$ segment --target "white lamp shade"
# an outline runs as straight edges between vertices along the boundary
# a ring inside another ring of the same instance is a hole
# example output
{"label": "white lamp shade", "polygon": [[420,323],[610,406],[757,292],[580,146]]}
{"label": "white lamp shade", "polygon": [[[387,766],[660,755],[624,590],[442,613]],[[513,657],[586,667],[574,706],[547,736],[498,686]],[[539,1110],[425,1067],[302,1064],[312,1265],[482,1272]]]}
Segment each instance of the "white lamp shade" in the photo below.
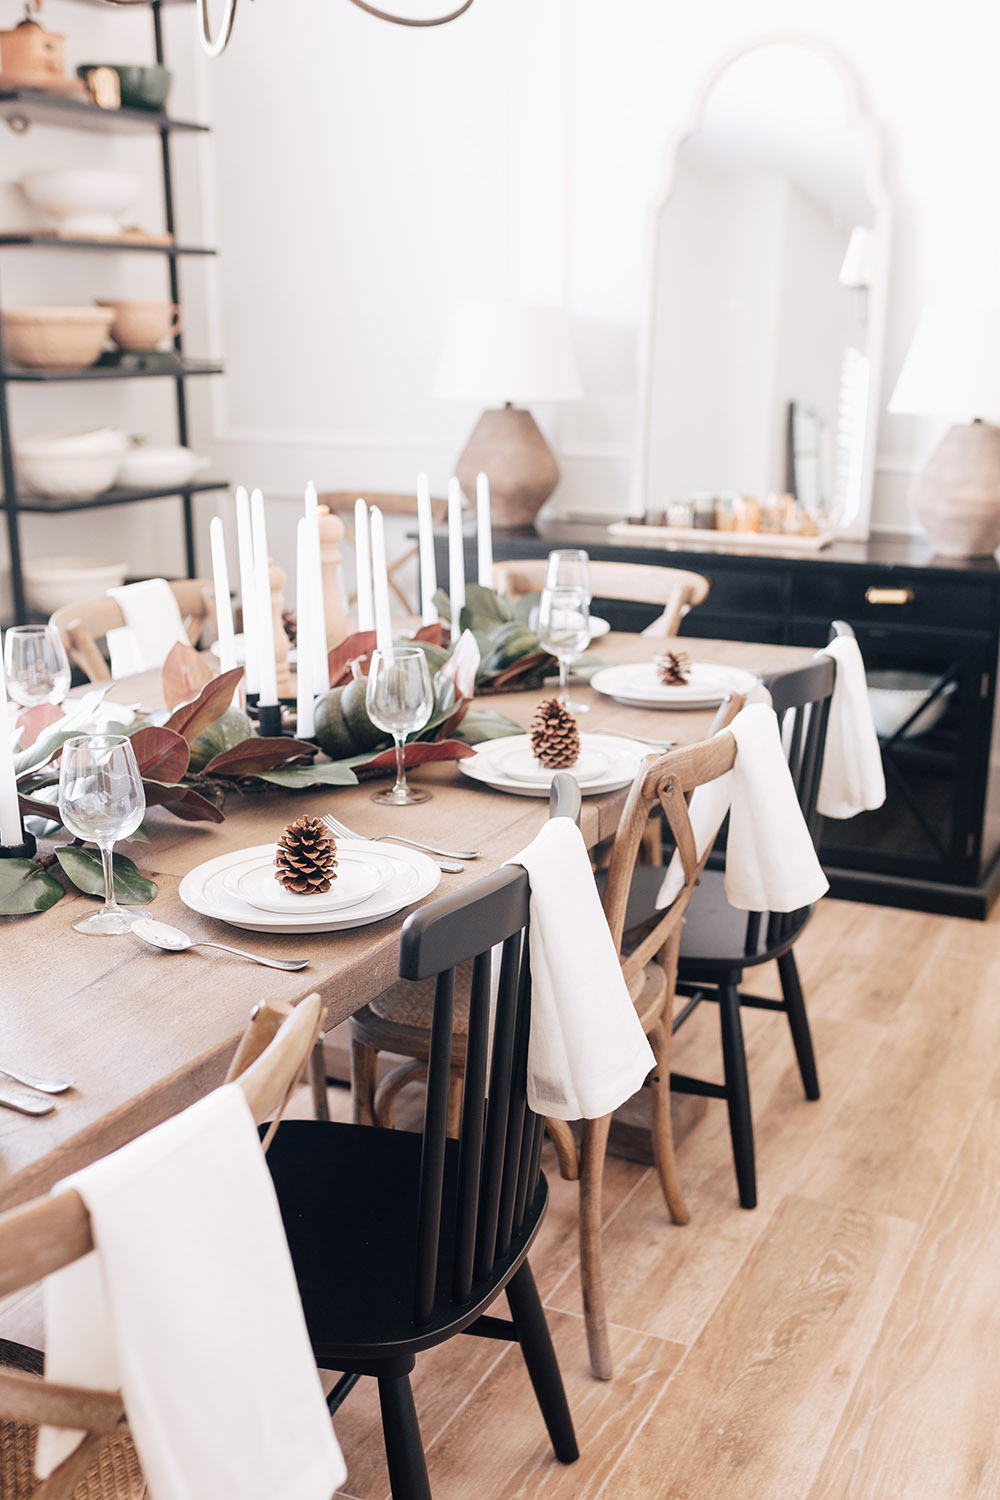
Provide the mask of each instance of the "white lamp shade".
{"label": "white lamp shade", "polygon": [[864,225],[856,225],[852,230],[838,278],[841,285],[856,288],[867,288],[871,286],[875,269],[875,234],[873,229]]}
{"label": "white lamp shade", "polygon": [[889,403],[890,413],[939,415],[959,422],[979,418],[1000,420],[1000,306],[956,302],[931,304],[923,312]]}
{"label": "white lamp shade", "polygon": [[502,303],[476,302],[457,305],[452,314],[433,389],[434,396],[473,399],[496,404],[578,399],[583,394],[566,312],[559,309]]}

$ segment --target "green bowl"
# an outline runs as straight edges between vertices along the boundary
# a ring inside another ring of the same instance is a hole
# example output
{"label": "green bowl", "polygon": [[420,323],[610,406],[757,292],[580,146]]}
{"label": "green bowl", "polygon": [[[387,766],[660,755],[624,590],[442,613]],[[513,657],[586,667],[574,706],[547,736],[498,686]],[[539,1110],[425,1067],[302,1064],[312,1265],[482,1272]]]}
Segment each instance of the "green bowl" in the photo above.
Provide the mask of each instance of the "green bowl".
{"label": "green bowl", "polygon": [[78,66],[77,75],[86,81],[88,73],[98,67],[108,68],[119,76],[121,106],[151,110],[162,110],[166,102],[172,81],[172,72],[162,65],[105,64],[91,63]]}

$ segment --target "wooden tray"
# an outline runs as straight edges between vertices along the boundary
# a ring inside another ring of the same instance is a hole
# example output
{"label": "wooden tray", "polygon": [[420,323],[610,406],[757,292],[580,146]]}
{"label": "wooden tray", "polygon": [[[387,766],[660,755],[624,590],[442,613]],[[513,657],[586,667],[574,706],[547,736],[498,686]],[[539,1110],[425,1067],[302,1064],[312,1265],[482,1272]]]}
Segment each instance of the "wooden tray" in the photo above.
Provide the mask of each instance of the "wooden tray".
{"label": "wooden tray", "polygon": [[710,551],[734,549],[752,549],[756,551],[796,552],[811,553],[820,551],[836,539],[832,533],[814,534],[730,531],[690,527],[650,525],[634,522],[619,521],[610,524],[607,529],[610,535],[627,539],[633,545],[655,547],[661,547],[665,544],[695,544],[698,548]]}

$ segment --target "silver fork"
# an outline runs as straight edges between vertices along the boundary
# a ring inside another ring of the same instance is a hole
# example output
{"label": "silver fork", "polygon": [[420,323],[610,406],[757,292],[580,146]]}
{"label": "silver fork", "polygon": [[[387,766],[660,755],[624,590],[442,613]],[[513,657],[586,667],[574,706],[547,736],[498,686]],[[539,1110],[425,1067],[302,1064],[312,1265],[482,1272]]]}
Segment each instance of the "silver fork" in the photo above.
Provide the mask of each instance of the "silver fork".
{"label": "silver fork", "polygon": [[439,848],[398,835],[386,834],[372,837],[358,834],[330,814],[323,816],[322,820],[334,833],[346,838],[357,839],[367,842],[388,841],[400,842],[428,853],[452,860],[469,860],[478,858],[481,851],[457,851]]}
{"label": "silver fork", "polygon": [[665,750],[674,747],[678,742],[674,739],[653,738],[615,728],[607,732],[617,737],[629,739],[648,746],[654,749]]}

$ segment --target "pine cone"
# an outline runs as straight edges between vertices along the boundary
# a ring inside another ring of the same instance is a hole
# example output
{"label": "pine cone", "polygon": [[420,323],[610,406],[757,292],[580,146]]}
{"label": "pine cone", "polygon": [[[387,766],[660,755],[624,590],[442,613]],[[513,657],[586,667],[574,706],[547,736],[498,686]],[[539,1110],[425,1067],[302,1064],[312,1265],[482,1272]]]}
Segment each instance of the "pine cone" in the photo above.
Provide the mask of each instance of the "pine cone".
{"label": "pine cone", "polygon": [[655,659],[655,664],[658,668],[660,684],[668,687],[685,685],[689,679],[691,667],[690,658],[683,652],[667,652]]}
{"label": "pine cone", "polygon": [[275,856],[276,880],[287,890],[302,894],[317,894],[329,891],[336,876],[337,857],[335,839],[318,819],[304,815],[285,828],[278,842]]}
{"label": "pine cone", "polygon": [[282,624],[285,635],[291,647],[295,647],[297,643],[297,612],[289,609],[282,610]]}
{"label": "pine cone", "polygon": [[578,728],[574,717],[555,697],[542,702],[535,711],[530,728],[531,745],[536,758],[543,766],[553,769],[566,769],[576,763],[580,753],[580,741]]}

